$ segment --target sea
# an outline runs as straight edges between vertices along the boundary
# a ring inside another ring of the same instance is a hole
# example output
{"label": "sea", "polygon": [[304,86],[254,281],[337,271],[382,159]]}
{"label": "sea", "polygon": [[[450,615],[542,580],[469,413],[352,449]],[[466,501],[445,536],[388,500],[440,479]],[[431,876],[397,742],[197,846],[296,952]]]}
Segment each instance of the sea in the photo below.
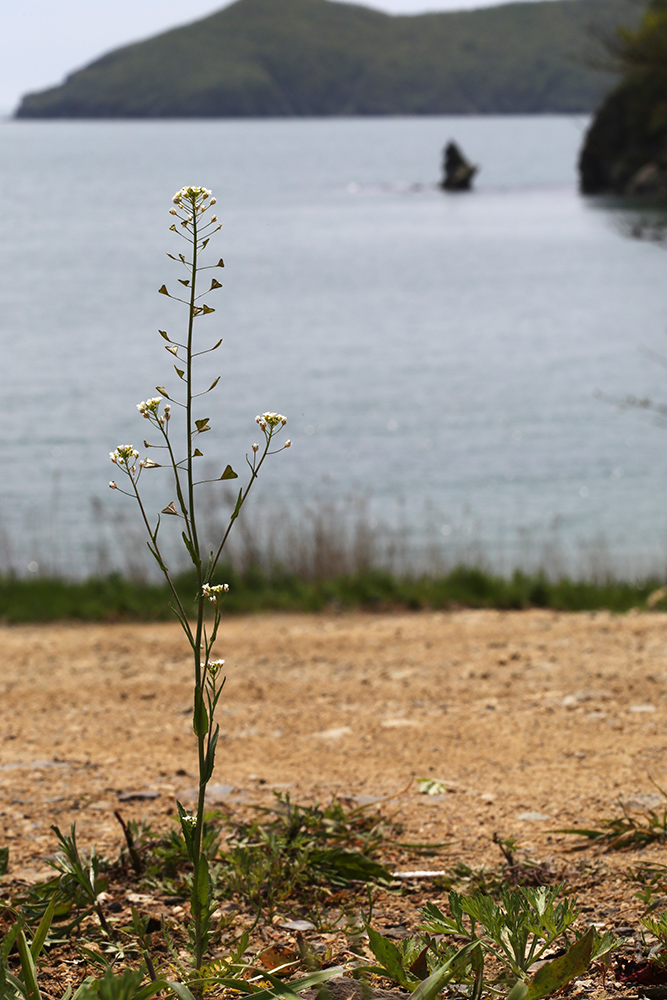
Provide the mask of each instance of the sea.
{"label": "sea", "polygon": [[[212,188],[222,228],[207,249],[209,264],[223,257],[222,287],[203,300],[216,311],[196,322],[202,351],[223,337],[221,349],[198,359],[197,387],[221,381],[198,405],[213,430],[201,438],[203,478],[215,478],[229,462],[243,479],[258,434],[255,415],[269,409],[285,414],[291,447],[266,461],[241,530],[293,546],[300,530],[366,531],[379,558],[397,558],[417,569],[473,561],[508,574],[520,567],[579,575],[664,573],[667,562],[667,432],[658,407],[667,399],[667,261],[660,222],[649,209],[578,194],[576,163],[589,120],[571,115],[269,120],[0,122],[0,571],[80,577],[113,569],[150,572],[136,502],[110,490],[110,450],[129,442],[142,451],[147,426],[135,406],[164,386],[178,400],[179,381],[158,329],[183,340],[186,308],[156,292],[163,283],[176,295],[182,239],[171,230],[171,196],[185,184]],[[443,147],[451,139],[480,167],[472,193],[447,194],[440,189]],[[164,470],[150,470],[142,478],[149,517],[173,500],[173,484]],[[233,502],[228,483],[205,488],[208,520],[223,523]],[[178,442],[177,406],[171,430]]]}

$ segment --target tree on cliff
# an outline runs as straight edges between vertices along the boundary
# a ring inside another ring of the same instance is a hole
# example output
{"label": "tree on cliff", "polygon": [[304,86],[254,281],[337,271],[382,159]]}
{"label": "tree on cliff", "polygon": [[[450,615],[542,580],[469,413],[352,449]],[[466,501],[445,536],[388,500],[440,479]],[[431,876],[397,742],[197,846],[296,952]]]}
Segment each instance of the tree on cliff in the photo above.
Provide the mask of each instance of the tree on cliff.
{"label": "tree on cliff", "polygon": [[620,83],[606,98],[597,112],[586,137],[579,164],[582,192],[589,194],[607,193],[623,195],[647,194],[667,195],[667,0],[651,0],[637,28],[620,28],[608,49],[622,72]]}

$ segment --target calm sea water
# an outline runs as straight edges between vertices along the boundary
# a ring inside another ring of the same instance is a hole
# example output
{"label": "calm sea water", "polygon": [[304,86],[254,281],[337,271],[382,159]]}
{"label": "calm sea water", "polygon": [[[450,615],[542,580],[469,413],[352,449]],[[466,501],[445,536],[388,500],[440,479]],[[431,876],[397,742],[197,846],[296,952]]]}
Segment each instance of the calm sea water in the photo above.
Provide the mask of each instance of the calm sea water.
{"label": "calm sea water", "polygon": [[[129,502],[108,490],[110,450],[119,443],[140,442],[146,429],[134,406],[172,378],[158,327],[178,336],[184,320],[178,307],[155,292],[163,281],[174,286],[178,273],[164,252],[180,250],[180,240],[168,231],[171,194],[185,183],[213,188],[224,227],[213,253],[225,257],[224,285],[203,330],[224,338],[223,349],[205,363],[202,378],[221,373],[220,389],[205,407],[214,427],[204,452],[239,467],[257,434],[253,416],[266,408],[287,413],[293,449],[274,459],[260,486],[263,510],[292,510],[363,496],[371,524],[408,524],[417,552],[437,541],[446,554],[478,549],[503,570],[536,561],[551,544],[570,565],[586,570],[596,556],[626,573],[664,565],[667,548],[667,436],[645,415],[621,411],[595,397],[595,392],[667,398],[667,374],[643,350],[667,353],[667,256],[661,247],[627,237],[627,212],[579,198],[575,164],[586,121],[570,117],[276,121],[0,123],[0,344],[0,520],[3,563],[75,574],[94,569],[104,544],[121,566],[129,535],[116,519],[120,511],[130,520]],[[482,168],[474,194],[448,197],[437,189],[442,146],[453,137]],[[154,478],[150,503],[170,500],[169,486]]]}

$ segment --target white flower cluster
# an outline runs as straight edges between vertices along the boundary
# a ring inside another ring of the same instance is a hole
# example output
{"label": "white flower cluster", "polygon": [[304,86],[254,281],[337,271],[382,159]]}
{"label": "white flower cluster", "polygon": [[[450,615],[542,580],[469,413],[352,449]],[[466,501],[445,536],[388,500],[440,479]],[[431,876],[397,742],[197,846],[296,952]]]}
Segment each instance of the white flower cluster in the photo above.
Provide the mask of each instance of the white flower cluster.
{"label": "white flower cluster", "polygon": [[137,404],[137,408],[144,417],[149,418],[151,414],[156,417],[162,397],[155,397]]}
{"label": "white flower cluster", "polygon": [[227,593],[229,590],[229,584],[224,584],[212,586],[208,584],[204,584],[202,587],[202,595],[207,598],[213,605],[217,604],[217,598],[219,594]]}
{"label": "white flower cluster", "polygon": [[132,445],[119,445],[114,451],[110,453],[110,458],[113,463],[128,468],[134,464],[134,459],[138,458],[139,454]]}
{"label": "white flower cluster", "polygon": [[266,412],[254,418],[262,430],[266,430],[268,426],[272,430],[280,425],[285,426],[287,422],[287,418],[280,414],[273,412]]}
{"label": "white flower cluster", "polygon": [[226,660],[222,659],[216,659],[218,660],[209,661],[207,665],[207,669],[211,677],[215,679],[224,666]]}
{"label": "white flower cluster", "polygon": [[161,397],[155,397],[138,403],[137,408],[141,415],[150,420],[152,418],[157,423],[164,426],[166,422],[170,420],[170,404],[165,404],[163,416],[158,414],[159,406],[162,401]]}
{"label": "white flower cluster", "polygon": [[[181,226],[186,228],[193,222],[195,215],[200,215],[217,203],[216,199],[212,197],[210,189],[194,186],[182,187],[173,197],[172,202],[177,207],[170,209],[170,214],[177,216],[181,219]],[[208,223],[217,223],[217,216],[212,216]],[[179,215],[178,209],[187,213],[184,217]]]}

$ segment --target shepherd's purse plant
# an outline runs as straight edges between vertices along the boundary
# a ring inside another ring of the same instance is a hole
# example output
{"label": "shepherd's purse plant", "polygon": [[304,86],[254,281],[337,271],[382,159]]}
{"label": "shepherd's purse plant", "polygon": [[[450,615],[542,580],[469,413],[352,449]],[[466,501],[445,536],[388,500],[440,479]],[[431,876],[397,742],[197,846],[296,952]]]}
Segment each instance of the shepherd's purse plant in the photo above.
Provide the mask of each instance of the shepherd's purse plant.
{"label": "shepherd's purse plant", "polygon": [[[226,482],[240,478],[228,463],[216,479],[197,479],[196,466],[203,456],[199,446],[200,438],[211,430],[210,418],[199,413],[199,400],[216,388],[219,376],[208,386],[200,389],[195,378],[195,360],[220,348],[222,340],[203,348],[195,339],[195,326],[215,310],[202,299],[223,286],[214,275],[206,291],[198,292],[198,281],[203,271],[223,268],[223,260],[204,266],[200,260],[212,237],[222,228],[212,210],[217,201],[205,187],[184,187],[174,195],[171,215],[176,218],[170,229],[186,242],[185,253],[167,254],[187,275],[179,280],[185,297],[171,294],[164,283],[158,292],[184,305],[188,315],[184,343],[174,339],[164,330],[159,331],[167,350],[175,359],[174,367],[180,391],[171,395],[163,385],[155,387],[159,395],[138,403],[138,411],[150,425],[155,440],[143,442],[145,451],[159,451],[160,462],[144,456],[132,445],[119,445],[109,456],[123,477],[124,490],[112,479],[109,487],[135,499],[148,535],[148,547],[167,583],[172,596],[172,609],[179,621],[192,651],[194,672],[193,729],[197,744],[199,782],[196,812],[192,814],[177,802],[180,825],[193,871],[191,897],[190,944],[194,970],[199,971],[208,948],[211,915],[213,907],[208,861],[202,847],[206,788],[214,769],[219,726],[214,717],[225,681],[223,659],[215,658],[214,649],[221,619],[220,604],[229,586],[213,583],[214,575],[232,528],[267,456],[290,447],[289,439],[278,445],[275,441],[287,422],[283,415],[266,411],[255,418],[263,437],[263,444],[254,443],[246,459],[249,472],[244,486],[240,488],[218,546],[204,553],[197,524],[197,489],[205,482]],[[187,613],[192,606],[191,596],[178,591],[164,555],[159,534],[163,517],[180,519],[181,537],[197,578],[193,613]],[[166,506],[153,518],[146,509],[140,490],[140,480],[147,470],[167,469],[173,492]],[[182,417],[177,436],[172,431],[172,403]],[[213,619],[207,623],[205,612],[209,601],[213,606]]]}

